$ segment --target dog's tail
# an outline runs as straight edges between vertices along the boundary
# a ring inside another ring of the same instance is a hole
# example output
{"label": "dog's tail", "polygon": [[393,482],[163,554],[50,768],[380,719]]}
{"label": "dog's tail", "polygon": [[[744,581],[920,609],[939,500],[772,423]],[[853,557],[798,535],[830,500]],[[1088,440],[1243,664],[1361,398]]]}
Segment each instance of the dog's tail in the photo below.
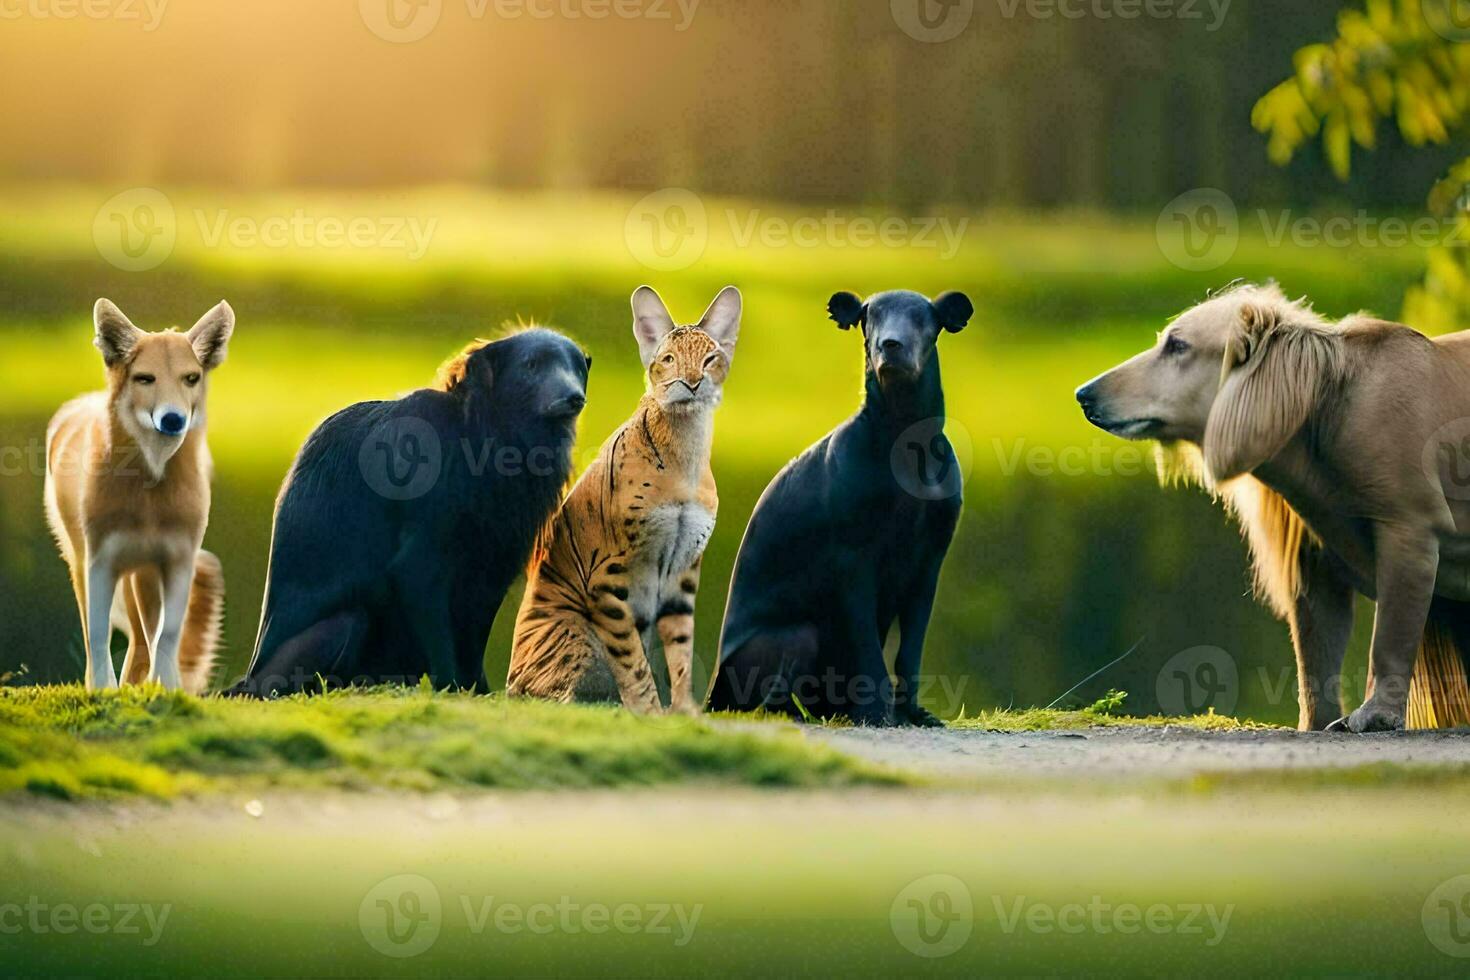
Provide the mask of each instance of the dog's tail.
{"label": "dog's tail", "polygon": [[1430,615],[1411,678],[1406,727],[1412,729],[1450,728],[1470,725],[1470,685],[1467,681],[1467,649],[1464,642],[1470,637],[1470,618],[1458,611],[1447,615]]}
{"label": "dog's tail", "polygon": [[195,695],[205,693],[214,673],[221,632],[225,587],[221,563],[213,553],[201,550],[197,555],[193,582],[179,648],[179,668],[184,690]]}

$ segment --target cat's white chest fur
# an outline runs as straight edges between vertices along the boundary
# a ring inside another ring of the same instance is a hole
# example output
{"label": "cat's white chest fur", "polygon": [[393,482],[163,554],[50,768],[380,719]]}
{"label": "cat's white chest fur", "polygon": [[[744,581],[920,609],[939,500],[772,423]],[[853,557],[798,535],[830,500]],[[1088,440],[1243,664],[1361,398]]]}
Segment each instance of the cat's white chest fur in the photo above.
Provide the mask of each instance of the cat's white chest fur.
{"label": "cat's white chest fur", "polygon": [[655,506],[648,513],[640,529],[638,548],[641,563],[653,572],[661,585],[684,572],[702,552],[710,539],[715,525],[715,516],[697,501]]}
{"label": "cat's white chest fur", "polygon": [[715,528],[715,515],[697,502],[660,505],[649,510],[640,528],[634,551],[633,574],[630,602],[636,618],[651,629],[662,601],[679,577],[703,551]]}

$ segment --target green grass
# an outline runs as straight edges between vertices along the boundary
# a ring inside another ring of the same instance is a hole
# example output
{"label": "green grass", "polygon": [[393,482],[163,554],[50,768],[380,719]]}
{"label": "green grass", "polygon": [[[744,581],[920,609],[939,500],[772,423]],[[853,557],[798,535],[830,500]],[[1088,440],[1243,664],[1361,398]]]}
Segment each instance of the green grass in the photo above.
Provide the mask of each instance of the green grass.
{"label": "green grass", "polygon": [[1080,730],[1092,728],[1109,728],[1174,727],[1207,732],[1280,729],[1276,726],[1211,713],[1189,716],[1167,716],[1161,715],[1133,716],[1120,713],[1127,692],[1112,691],[1092,704],[1074,709],[1039,708],[1001,709],[982,712],[972,717],[962,716],[949,723],[951,728],[1005,732]]}
{"label": "green grass", "polygon": [[1070,710],[1032,708],[1028,709],[1004,709],[982,712],[972,717],[959,718],[949,724],[954,728],[1007,732],[1077,730],[1091,728],[1162,727],[1167,726],[1203,731],[1280,730],[1278,726],[1222,715],[1166,716],[1162,715],[1136,716],[1103,714],[1089,708]]}
{"label": "green grass", "polygon": [[1421,765],[1386,762],[1378,762],[1351,766],[1312,768],[1257,769],[1245,771],[1209,771],[1198,773],[1189,780],[1189,789],[1201,792],[1235,793],[1265,791],[1292,794],[1337,790],[1406,792],[1424,795],[1443,793],[1461,796],[1470,790],[1470,763],[1429,764]]}
{"label": "green grass", "polygon": [[68,799],[138,795],[159,798],[259,788],[444,790],[465,788],[531,790],[609,788],[683,783],[772,787],[819,787],[904,784],[904,776],[853,759],[802,738],[794,729],[768,725],[759,730],[724,730],[696,718],[639,718],[619,709],[569,706],[403,689],[344,692],[267,703],[193,697],[148,686],[91,694],[76,686],[0,688],[0,792],[17,791]]}

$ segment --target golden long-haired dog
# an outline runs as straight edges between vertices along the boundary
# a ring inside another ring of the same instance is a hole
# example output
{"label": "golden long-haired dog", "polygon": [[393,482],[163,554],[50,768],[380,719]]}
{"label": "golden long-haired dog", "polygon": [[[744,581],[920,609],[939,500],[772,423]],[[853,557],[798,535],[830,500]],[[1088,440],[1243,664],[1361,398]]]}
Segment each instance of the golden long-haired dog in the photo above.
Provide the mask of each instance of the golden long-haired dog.
{"label": "golden long-haired dog", "polygon": [[[1303,301],[1289,301],[1274,284],[1232,286],[1174,319],[1153,347],[1082,386],[1076,396],[1090,422],[1123,438],[1159,440],[1162,477],[1196,479],[1222,499],[1241,522],[1253,556],[1257,591],[1289,625],[1299,664],[1300,728],[1366,732],[1470,724],[1470,693],[1466,686],[1466,652],[1470,650],[1470,331],[1431,340],[1410,328],[1361,314],[1331,323]],[[1341,720],[1340,671],[1352,628],[1355,590],[1377,601],[1366,702]]]}

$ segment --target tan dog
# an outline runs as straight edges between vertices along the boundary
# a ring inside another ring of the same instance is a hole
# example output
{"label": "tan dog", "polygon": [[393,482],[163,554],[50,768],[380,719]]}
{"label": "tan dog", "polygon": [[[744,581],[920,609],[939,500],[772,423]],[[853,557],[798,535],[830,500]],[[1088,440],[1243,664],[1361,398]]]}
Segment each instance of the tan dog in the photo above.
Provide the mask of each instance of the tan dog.
{"label": "tan dog", "polygon": [[[1470,447],[1470,332],[1432,340],[1409,328],[1360,314],[1332,324],[1301,301],[1290,302],[1275,285],[1234,287],[1181,314],[1160,336],[1157,345],[1078,389],[1077,396],[1089,421],[1124,438],[1159,440],[1164,476],[1196,477],[1221,497],[1242,522],[1253,554],[1258,591],[1288,623],[1298,657],[1300,728],[1377,731],[1470,724],[1465,652],[1470,650],[1470,499],[1460,454]],[[1377,601],[1366,702],[1339,722],[1341,666],[1353,623],[1354,590]]]}
{"label": "tan dog", "polygon": [[107,368],[109,389],[74,399],[59,410],[48,427],[45,496],[48,519],[69,567],[82,621],[87,654],[86,683],[89,690],[118,686],[109,648],[113,625],[129,636],[122,680],[134,684],[146,679],[199,694],[206,688],[213,665],[223,598],[223,582],[218,559],[200,549],[209,515],[212,467],[204,430],[208,373],[223,362],[234,325],[234,311],[222,301],[186,333],[140,331],[109,300],[99,299],[94,309],[95,341]]}

